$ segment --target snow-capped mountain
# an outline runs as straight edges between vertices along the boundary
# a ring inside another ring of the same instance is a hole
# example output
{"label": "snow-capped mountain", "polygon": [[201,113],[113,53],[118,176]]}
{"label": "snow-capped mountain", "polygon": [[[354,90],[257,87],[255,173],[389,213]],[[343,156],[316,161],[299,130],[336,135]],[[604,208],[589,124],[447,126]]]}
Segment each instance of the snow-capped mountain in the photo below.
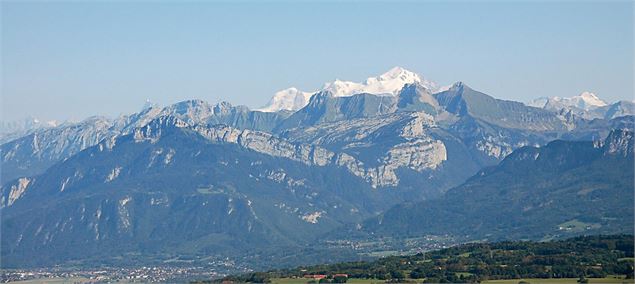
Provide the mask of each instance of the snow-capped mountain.
{"label": "snow-capped mountain", "polygon": [[325,83],[321,89],[311,92],[306,92],[300,91],[295,88],[291,88],[277,92],[268,104],[257,110],[265,112],[274,112],[282,110],[296,111],[307,105],[311,96],[316,93],[321,92],[328,91],[335,97],[346,97],[358,94],[365,93],[377,95],[387,95],[394,96],[407,84],[417,83],[432,93],[436,92],[439,89],[436,83],[427,80],[422,76],[416,73],[400,67],[394,67],[385,73],[375,77],[370,77],[366,81],[362,82],[343,81],[338,79],[332,82]]}
{"label": "snow-capped mountain", "polygon": [[571,97],[552,97],[550,98],[544,97],[536,99],[528,103],[527,105],[546,109],[551,110],[559,110],[564,108],[569,109],[573,107],[579,109],[588,111],[591,110],[608,105],[606,102],[599,98],[596,94],[589,92],[584,92],[579,95]]}
{"label": "snow-capped mountain", "polygon": [[434,93],[438,88],[435,82],[428,81],[421,76],[415,73],[400,67],[395,67],[380,76],[368,78],[365,82],[359,83],[338,80],[324,85],[323,89],[331,92],[336,97],[341,97],[355,95],[353,94],[365,93],[381,95],[394,95],[402,89],[405,84],[417,83]]}
{"label": "snow-capped mountain", "polygon": [[611,119],[635,114],[635,103],[631,101],[620,101],[612,103],[608,103],[601,99],[593,93],[589,92],[584,92],[579,95],[571,97],[550,97],[552,98],[543,97],[533,100],[525,105],[541,108],[556,113],[561,116],[568,116],[574,120],[581,118],[588,120],[597,119]]}
{"label": "snow-capped mountain", "polygon": [[294,111],[298,110],[307,105],[310,98],[313,94],[312,92],[305,92],[301,91],[294,87],[292,87],[287,89],[276,92],[268,104],[264,107],[258,109],[258,111],[267,112],[274,112],[283,110]]}
{"label": "snow-capped mountain", "polygon": [[[87,260],[84,256],[102,254],[111,258],[134,251],[191,257],[213,253],[220,255],[253,255],[252,248],[269,247],[282,252],[287,245],[299,248],[313,243],[314,237],[347,224],[366,224],[362,221],[402,202],[440,197],[453,187],[462,184],[481,168],[494,166],[521,147],[545,145],[554,139],[583,140],[595,154],[600,153],[591,141],[598,141],[614,129],[633,129],[633,104],[625,103],[602,106],[589,95],[580,95],[584,104],[563,100],[574,106],[556,111],[541,108],[553,99],[547,99],[538,109],[522,103],[497,99],[459,82],[441,90],[415,73],[395,67],[389,72],[361,83],[335,81],[314,94],[293,89],[280,91],[265,110],[257,111],[223,102],[214,104],[199,100],[189,100],[162,107],[147,103],[141,111],[114,119],[99,117],[39,130],[0,145],[1,186],[0,191],[3,231],[3,260],[12,264],[44,265],[61,261]],[[631,157],[632,151],[621,151],[633,138],[629,133],[607,147],[621,159]],[[578,116],[578,112],[610,114],[593,120]],[[563,157],[578,158],[570,151],[562,151]],[[578,108],[596,105],[591,112]],[[146,257],[139,261],[157,261]]]}

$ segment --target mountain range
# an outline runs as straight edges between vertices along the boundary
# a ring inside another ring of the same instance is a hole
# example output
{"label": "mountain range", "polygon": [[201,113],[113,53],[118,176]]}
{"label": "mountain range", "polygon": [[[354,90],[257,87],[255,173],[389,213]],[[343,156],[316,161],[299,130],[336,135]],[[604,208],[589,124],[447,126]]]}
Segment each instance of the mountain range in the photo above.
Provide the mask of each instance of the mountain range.
{"label": "mountain range", "polygon": [[[405,236],[433,234],[437,232],[444,232],[476,239],[543,239],[560,238],[583,232],[587,234],[602,234],[631,231],[635,228],[632,221],[634,217],[633,210],[617,210],[632,208],[634,194],[633,187],[634,174],[633,146],[635,139],[633,131],[615,130],[603,141],[553,141],[542,147],[527,146],[514,151],[496,166],[485,168],[459,186],[448,191],[442,199],[400,204],[365,222],[360,228],[375,235],[399,232]],[[606,170],[617,167],[621,170]]]}
{"label": "mountain range", "polygon": [[[11,267],[42,266],[64,263],[101,263],[131,257],[139,262],[160,262],[179,257],[244,257],[257,249],[290,255],[311,247],[323,239],[369,239],[400,236],[451,235],[461,240],[518,238],[547,239],[587,233],[624,232],[633,230],[633,132],[635,128],[634,104],[626,101],[608,104],[588,93],[572,99],[555,98],[529,104],[493,98],[460,82],[441,88],[417,74],[398,67],[360,83],[335,81],[312,93],[289,89],[275,94],[270,104],[256,111],[224,102],[213,104],[194,99],[163,107],[147,104],[141,111],[116,118],[92,117],[80,122],[33,129],[8,137],[0,147],[2,191],[1,204],[3,266]],[[347,250],[341,256],[355,255],[355,250]]]}

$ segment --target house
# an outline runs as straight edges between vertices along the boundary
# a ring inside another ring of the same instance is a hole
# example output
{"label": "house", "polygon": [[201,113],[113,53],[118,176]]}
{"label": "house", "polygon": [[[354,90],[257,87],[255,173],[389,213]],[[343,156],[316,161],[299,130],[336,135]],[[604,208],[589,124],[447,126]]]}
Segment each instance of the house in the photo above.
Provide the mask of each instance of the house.
{"label": "house", "polygon": [[348,278],[348,274],[338,273],[340,274],[335,274],[333,275],[334,279],[336,277],[343,277]]}

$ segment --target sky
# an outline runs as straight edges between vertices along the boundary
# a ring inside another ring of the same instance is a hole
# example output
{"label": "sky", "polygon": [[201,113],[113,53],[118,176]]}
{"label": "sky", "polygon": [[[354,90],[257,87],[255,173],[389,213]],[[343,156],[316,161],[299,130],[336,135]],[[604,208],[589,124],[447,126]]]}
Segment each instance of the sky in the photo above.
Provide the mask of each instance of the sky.
{"label": "sky", "polygon": [[160,105],[196,98],[212,102],[228,101],[235,105],[258,107],[266,104],[275,92],[293,86],[306,91],[318,89],[326,82],[336,79],[358,81],[380,74],[395,66],[401,66],[441,85],[461,81],[473,88],[498,98],[525,102],[541,96],[573,96],[585,91],[593,92],[606,101],[633,100],[634,88],[633,2],[546,2],[436,2],[429,1],[409,2],[244,2],[109,1],[84,3],[79,2],[1,1],[1,63],[2,121],[18,120],[30,116],[48,120],[78,120],[94,115],[115,116],[139,111],[147,99]]}

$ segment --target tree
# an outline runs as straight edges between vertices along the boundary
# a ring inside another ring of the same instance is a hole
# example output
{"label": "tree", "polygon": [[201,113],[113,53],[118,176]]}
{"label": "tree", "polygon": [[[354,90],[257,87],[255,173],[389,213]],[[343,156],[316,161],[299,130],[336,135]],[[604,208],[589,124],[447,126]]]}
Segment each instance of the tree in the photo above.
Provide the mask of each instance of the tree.
{"label": "tree", "polygon": [[396,279],[404,279],[406,278],[403,272],[398,270],[394,270],[390,272],[391,278]]}

